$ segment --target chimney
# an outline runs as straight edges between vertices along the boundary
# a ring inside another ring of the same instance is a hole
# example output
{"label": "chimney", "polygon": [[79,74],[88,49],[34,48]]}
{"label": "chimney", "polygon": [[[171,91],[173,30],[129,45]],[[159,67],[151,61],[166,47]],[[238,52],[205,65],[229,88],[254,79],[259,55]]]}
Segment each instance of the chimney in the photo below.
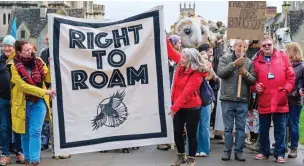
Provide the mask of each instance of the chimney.
{"label": "chimney", "polygon": [[40,19],[46,19],[47,9],[46,7],[40,7]]}
{"label": "chimney", "polygon": [[40,4],[40,8],[43,7],[48,7],[48,1],[41,1]]}

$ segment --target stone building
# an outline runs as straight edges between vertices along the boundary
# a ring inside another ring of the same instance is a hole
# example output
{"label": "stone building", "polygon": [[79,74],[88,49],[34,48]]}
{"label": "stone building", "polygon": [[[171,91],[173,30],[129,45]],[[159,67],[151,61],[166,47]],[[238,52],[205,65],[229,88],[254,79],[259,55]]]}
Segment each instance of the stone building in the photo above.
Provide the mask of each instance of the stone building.
{"label": "stone building", "polygon": [[7,36],[7,32],[10,22],[11,18],[11,13],[14,8],[36,8],[38,7],[38,3],[37,2],[29,1],[0,1],[0,40],[1,42],[3,38],[6,34]]}
{"label": "stone building", "polygon": [[275,6],[267,6],[266,11],[266,16],[267,20],[265,24],[265,33],[267,34],[271,34],[271,25],[275,22],[275,18],[277,13],[277,7]]}
{"label": "stone building", "polygon": [[289,1],[290,5],[290,8],[288,14],[289,15],[288,22],[288,26],[290,29],[292,41],[297,42],[301,45],[302,49],[304,49],[304,1]]}
{"label": "stone building", "polygon": [[287,27],[291,28],[290,29],[290,33],[292,41],[297,42],[300,44],[303,49],[304,49],[304,1],[284,1],[282,5],[282,13],[276,13],[274,18],[268,18],[266,25],[266,33],[271,34],[276,30],[280,28]]}
{"label": "stone building", "polygon": [[[188,8],[185,1],[182,7],[182,3],[180,3],[180,7],[179,20],[183,18],[185,16],[195,16],[196,12],[195,14],[195,3],[193,3],[192,7],[190,2]],[[170,30],[171,31],[167,33],[167,35],[171,35],[173,31],[175,25],[173,25],[175,24],[171,25]]]}
{"label": "stone building", "polygon": [[184,16],[194,16],[195,14],[195,2],[191,7],[191,3],[189,3],[189,7],[187,7],[185,2],[184,1],[184,5],[182,8],[182,3],[180,3],[180,18],[182,18]]}
{"label": "stone building", "polygon": [[27,40],[37,47],[38,51],[45,47],[44,38],[48,30],[47,21],[47,14],[52,13],[68,16],[80,18],[95,19],[103,19],[104,13],[104,5],[98,5],[93,3],[93,1],[2,1],[0,4],[0,16],[2,16],[0,22],[0,44],[5,34],[10,34],[11,28],[11,23],[15,17],[17,21],[17,33],[18,39],[22,39]]}

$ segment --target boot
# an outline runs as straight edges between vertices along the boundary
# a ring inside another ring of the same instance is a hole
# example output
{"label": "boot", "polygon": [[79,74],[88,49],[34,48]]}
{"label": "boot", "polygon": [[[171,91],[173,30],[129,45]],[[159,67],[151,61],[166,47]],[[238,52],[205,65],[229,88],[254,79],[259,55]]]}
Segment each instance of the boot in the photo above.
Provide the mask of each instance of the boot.
{"label": "boot", "polygon": [[66,159],[71,158],[71,155],[62,155],[58,157],[61,159]]}
{"label": "boot", "polygon": [[222,157],[222,160],[225,161],[229,161],[230,159],[231,153],[225,152],[224,153]]}
{"label": "boot", "polygon": [[30,164],[32,165],[30,166],[39,166],[39,162],[34,162]]}
{"label": "boot", "polygon": [[288,156],[288,158],[297,158],[297,149],[296,148],[292,148]]}
{"label": "boot", "polygon": [[30,166],[30,164],[29,160],[25,160],[24,162],[25,166]]}
{"label": "boot", "polygon": [[235,153],[235,160],[240,161],[246,161],[246,160],[243,155],[243,153]]}
{"label": "boot", "polygon": [[195,166],[195,158],[193,157],[188,157],[187,161],[186,166]]}
{"label": "boot", "polygon": [[181,154],[177,154],[177,159],[174,161],[175,162],[170,165],[172,166],[181,166],[179,165],[183,164],[187,162],[187,158],[185,153]]}
{"label": "boot", "polygon": [[19,151],[16,155],[16,163],[24,164],[24,155],[20,152]]}
{"label": "boot", "polygon": [[11,161],[9,156],[1,156],[0,161],[0,166],[5,166],[11,164]]}
{"label": "boot", "polygon": [[161,145],[157,145],[157,149],[160,150],[168,150],[169,148],[170,147],[166,144],[159,144]]}
{"label": "boot", "polygon": [[259,144],[260,143],[256,142],[252,145],[249,145],[245,144],[245,148],[246,148],[250,150],[255,152],[259,152]]}

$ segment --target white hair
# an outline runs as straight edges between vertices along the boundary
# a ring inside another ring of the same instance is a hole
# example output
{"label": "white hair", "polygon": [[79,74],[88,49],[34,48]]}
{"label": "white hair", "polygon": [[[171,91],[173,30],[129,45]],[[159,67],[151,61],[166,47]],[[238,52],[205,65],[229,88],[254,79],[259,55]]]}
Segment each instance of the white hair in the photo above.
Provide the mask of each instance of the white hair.
{"label": "white hair", "polygon": [[[231,48],[232,47],[233,47],[242,42],[242,40],[240,39],[232,39],[230,40],[229,40]],[[249,43],[249,40],[244,40],[244,42],[248,47]]]}
{"label": "white hair", "polygon": [[190,68],[195,71],[203,72],[207,72],[208,70],[208,69],[206,61],[208,60],[204,60],[204,59],[198,51],[194,48],[185,48],[182,50],[182,54],[188,58],[188,63],[187,67]]}

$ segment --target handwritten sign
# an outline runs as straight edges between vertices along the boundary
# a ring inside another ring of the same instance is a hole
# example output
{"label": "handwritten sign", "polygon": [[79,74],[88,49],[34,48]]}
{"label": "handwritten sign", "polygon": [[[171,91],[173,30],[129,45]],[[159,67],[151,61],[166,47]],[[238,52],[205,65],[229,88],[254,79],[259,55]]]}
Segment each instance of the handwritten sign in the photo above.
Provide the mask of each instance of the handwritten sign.
{"label": "handwritten sign", "polygon": [[242,39],[255,40],[259,40],[263,38],[266,18],[266,1],[229,1],[228,20],[228,26],[227,35],[228,39]]}

